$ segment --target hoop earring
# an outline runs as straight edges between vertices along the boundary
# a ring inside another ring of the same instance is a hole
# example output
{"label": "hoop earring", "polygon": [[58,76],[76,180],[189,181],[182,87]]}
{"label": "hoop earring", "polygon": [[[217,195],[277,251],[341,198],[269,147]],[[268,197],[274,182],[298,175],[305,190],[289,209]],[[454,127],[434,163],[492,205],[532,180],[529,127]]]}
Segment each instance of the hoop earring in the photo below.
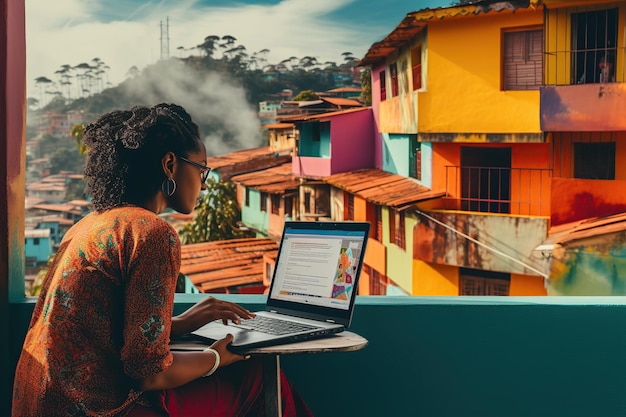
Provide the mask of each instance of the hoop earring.
{"label": "hoop earring", "polygon": [[176,189],[176,184],[175,180],[172,179],[174,178],[167,178],[162,182],[161,187],[162,191],[168,196],[172,196],[174,193]]}

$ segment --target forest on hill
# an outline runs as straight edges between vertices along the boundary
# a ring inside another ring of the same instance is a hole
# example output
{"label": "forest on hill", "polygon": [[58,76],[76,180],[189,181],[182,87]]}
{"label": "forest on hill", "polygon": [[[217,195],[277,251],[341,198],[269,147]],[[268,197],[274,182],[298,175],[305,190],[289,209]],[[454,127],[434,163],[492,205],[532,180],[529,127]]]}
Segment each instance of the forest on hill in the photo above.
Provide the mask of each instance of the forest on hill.
{"label": "forest on hill", "polygon": [[232,36],[210,35],[193,48],[183,48],[186,56],[163,59],[141,70],[135,67],[129,69],[126,80],[113,87],[107,81],[108,66],[100,57],[76,65],[64,64],[51,76],[40,76],[35,81],[39,97],[28,97],[29,109],[33,116],[46,112],[66,113],[71,110],[81,111],[90,118],[114,109],[128,108],[134,105],[153,105],[163,101],[179,103],[189,111],[205,134],[220,138],[212,153],[216,154],[258,145],[258,103],[264,101],[279,101],[281,92],[289,89],[295,96],[304,89],[320,92],[343,86],[361,87],[361,74],[364,70],[358,66],[359,59],[348,52],[341,53],[340,62],[318,62],[315,57],[289,57],[277,63],[269,63],[266,58],[269,49],[251,53]]}

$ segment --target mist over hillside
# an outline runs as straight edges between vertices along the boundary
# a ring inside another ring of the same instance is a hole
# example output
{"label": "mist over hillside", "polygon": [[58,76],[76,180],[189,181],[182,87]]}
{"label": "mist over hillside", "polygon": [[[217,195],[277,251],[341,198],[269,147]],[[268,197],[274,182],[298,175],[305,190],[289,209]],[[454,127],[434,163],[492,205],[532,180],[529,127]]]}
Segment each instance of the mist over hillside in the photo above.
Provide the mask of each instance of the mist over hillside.
{"label": "mist over hillside", "polygon": [[[262,54],[247,55],[243,46],[237,46],[232,38],[206,37],[204,42],[197,47],[199,54],[181,58],[171,58],[152,64],[141,71],[131,67],[128,78],[119,85],[94,92],[84,88],[79,98],[68,98],[70,88],[63,90],[61,85],[45,77],[49,94],[54,97],[44,106],[31,112],[30,121],[43,112],[65,113],[70,110],[80,111],[87,115],[86,124],[101,114],[116,109],[128,108],[137,105],[151,106],[163,102],[177,103],[186,108],[200,128],[209,155],[219,155],[242,149],[257,147],[264,144],[260,132],[257,114],[259,102],[277,100],[279,92],[288,89],[296,95],[303,90],[323,91],[342,86],[358,86],[358,60],[348,52],[341,55],[344,61],[340,66],[333,62],[319,63],[312,57],[286,59],[277,64],[269,64],[261,58]],[[83,70],[82,75],[88,74],[90,65],[83,63],[71,68]],[[222,48],[221,56],[216,56],[220,40]],[[65,84],[69,84],[70,76],[64,75]],[[66,64],[64,74],[69,72]]]}

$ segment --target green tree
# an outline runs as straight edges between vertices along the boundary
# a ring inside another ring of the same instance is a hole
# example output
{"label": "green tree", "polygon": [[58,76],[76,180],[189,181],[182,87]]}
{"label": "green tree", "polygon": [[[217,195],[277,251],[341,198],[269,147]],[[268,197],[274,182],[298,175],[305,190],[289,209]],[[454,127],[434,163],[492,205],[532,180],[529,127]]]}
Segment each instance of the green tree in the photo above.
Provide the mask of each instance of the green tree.
{"label": "green tree", "polygon": [[294,97],[293,101],[312,101],[317,100],[320,98],[314,92],[314,91],[308,89],[302,91]]}
{"label": "green tree", "polygon": [[72,124],[70,131],[70,137],[74,138],[80,154],[82,155],[86,152],[88,148],[83,142],[84,130],[84,124]]}
{"label": "green tree", "polygon": [[202,242],[231,239],[246,236],[237,226],[237,221],[241,220],[241,213],[237,203],[236,184],[229,182],[220,182],[210,177],[207,183],[207,189],[199,205],[196,209],[194,220],[183,227],[179,233],[183,244],[197,243]]}
{"label": "green tree", "polygon": [[76,143],[66,138],[64,138],[58,142],[58,148],[49,154],[50,166],[50,174],[56,174],[62,171],[69,171],[75,173],[81,173],[83,170],[84,159],[80,154],[79,148],[74,144]]}
{"label": "green tree", "polygon": [[371,69],[367,68],[362,70],[360,74],[361,90],[361,95],[360,97],[362,102],[366,105],[371,105],[372,100],[371,79]]}

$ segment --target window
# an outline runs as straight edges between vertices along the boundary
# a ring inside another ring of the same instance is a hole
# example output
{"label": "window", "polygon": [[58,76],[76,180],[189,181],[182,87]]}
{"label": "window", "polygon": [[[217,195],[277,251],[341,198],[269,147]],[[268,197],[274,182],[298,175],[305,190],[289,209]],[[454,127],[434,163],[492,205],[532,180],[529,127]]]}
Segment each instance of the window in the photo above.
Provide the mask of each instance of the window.
{"label": "window", "polygon": [[421,170],[422,164],[422,157],[421,146],[418,142],[418,146],[415,149],[415,165],[416,173],[415,178],[419,181],[423,180],[422,179],[422,174]]}
{"label": "window", "polygon": [[39,245],[40,241],[40,239],[38,238],[34,238],[33,240],[33,244],[35,245]]}
{"label": "window", "polygon": [[409,145],[410,149],[409,156],[409,176],[418,180],[421,180],[421,145],[417,139],[417,135],[411,134],[409,137]]}
{"label": "window", "polygon": [[303,201],[304,207],[304,211],[306,214],[310,214],[311,212],[311,192],[309,191],[305,191],[304,194],[304,203]]}
{"label": "window", "polygon": [[291,197],[285,197],[284,200],[284,215],[287,216],[292,217],[293,215],[293,198]]}
{"label": "window", "polygon": [[512,149],[508,147],[491,148],[471,146],[462,146],[461,151],[461,210],[497,213],[510,213],[511,186],[511,171]]}
{"label": "window", "polygon": [[346,205],[347,209],[345,212],[345,216],[346,216],[345,220],[354,220],[354,195],[349,193],[346,193]]}
{"label": "window", "polygon": [[521,90],[538,89],[542,84],[543,58],[543,30],[539,29],[534,30],[516,31],[505,32],[503,38],[503,90]]}
{"label": "window", "polygon": [[405,222],[404,213],[396,211],[397,210],[389,209],[389,222],[390,238],[390,242],[398,246],[403,249],[406,249],[405,228]]}
{"label": "window", "polygon": [[606,179],[611,180],[615,179],[616,142],[574,142],[574,177],[582,179]]}
{"label": "window", "polygon": [[369,283],[369,295],[386,295],[386,291],[388,283],[387,277],[376,270],[367,265],[363,265],[363,272],[370,276]]}
{"label": "window", "polygon": [[398,96],[399,92],[398,73],[397,68],[397,64],[393,62],[390,66],[391,86],[391,97],[395,97]]}
{"label": "window", "polygon": [[510,274],[482,270],[478,270],[466,268],[460,268],[459,295],[483,295],[508,296],[510,285]]}
{"label": "window", "polygon": [[380,101],[385,101],[386,99],[386,74],[384,70],[379,72],[380,92]]}
{"label": "window", "polygon": [[320,142],[321,139],[320,134],[320,123],[318,122],[314,122],[312,125],[311,133],[312,137],[312,140],[315,142]]}
{"label": "window", "polygon": [[411,50],[412,79],[413,86],[413,90],[421,89],[422,85],[422,66],[421,45],[416,47]]}
{"label": "window", "polygon": [[375,225],[374,229],[375,233],[375,237],[374,237],[377,241],[382,242],[383,229],[382,220],[382,207],[377,205],[375,208]]}
{"label": "window", "polygon": [[280,195],[272,194],[271,197],[271,213],[275,215],[279,214],[280,205],[280,201],[281,199]]}
{"label": "window", "polygon": [[268,194],[264,192],[261,192],[260,195],[260,211],[262,212],[266,212],[267,210],[267,204]]}
{"label": "window", "polygon": [[368,202],[366,206],[366,219],[371,225],[370,229],[369,238],[382,242],[382,229],[381,206],[374,204]]}
{"label": "window", "polygon": [[408,64],[407,60],[402,60],[400,64],[400,68],[401,68],[399,75],[399,81],[401,88],[400,90],[403,95],[407,94],[409,91],[408,78],[409,74],[408,69]]}
{"label": "window", "polygon": [[405,225],[405,218],[404,213],[399,213],[395,213],[397,219],[396,223],[395,244],[401,248],[406,249]]}
{"label": "window", "polygon": [[[606,56],[614,61],[617,49],[618,17],[618,8],[604,10],[598,10],[571,14],[572,29],[572,78],[571,83],[592,83],[601,82],[601,74],[600,61],[604,62]],[[611,76],[615,76],[614,67]]]}
{"label": "window", "polygon": [[244,202],[246,207],[249,207],[250,205],[250,191],[248,187],[245,187],[245,196],[244,198],[245,202]]}

